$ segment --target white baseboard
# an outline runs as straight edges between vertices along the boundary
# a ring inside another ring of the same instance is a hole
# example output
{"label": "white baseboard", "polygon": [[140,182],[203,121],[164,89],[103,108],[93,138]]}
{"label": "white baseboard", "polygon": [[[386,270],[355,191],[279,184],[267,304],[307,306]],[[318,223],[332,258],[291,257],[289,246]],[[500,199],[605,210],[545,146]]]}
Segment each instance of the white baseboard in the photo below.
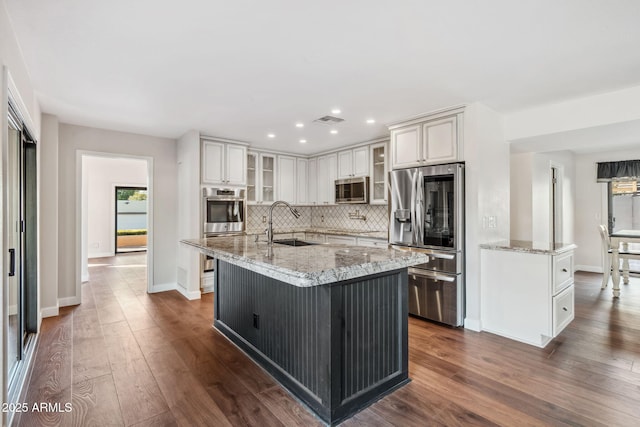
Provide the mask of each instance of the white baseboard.
{"label": "white baseboard", "polygon": [[183,296],[189,300],[194,300],[201,299],[201,293],[199,289],[196,291],[189,291],[185,288],[180,285],[176,287],[176,290],[182,294]]}
{"label": "white baseboard", "polygon": [[88,254],[87,258],[90,259],[94,258],[98,258],[113,257],[115,253],[111,252],[97,252],[95,253]]}
{"label": "white baseboard", "polygon": [[603,268],[600,266],[577,265],[576,265],[575,268],[576,271],[580,271],[598,273],[603,273]]}
{"label": "white baseboard", "polygon": [[81,275],[81,282],[84,283],[89,282],[90,278],[90,276],[88,272],[86,275]]}
{"label": "white baseboard", "polygon": [[482,331],[481,330],[481,324],[479,319],[475,319],[466,317],[464,320],[464,328],[467,329],[478,332]]}
{"label": "white baseboard", "polygon": [[162,284],[157,284],[153,285],[151,290],[149,290],[149,293],[166,292],[164,291],[176,290],[176,283],[166,283]]}
{"label": "white baseboard", "polygon": [[60,307],[64,307],[68,306],[77,305],[81,303],[81,299],[77,296],[72,297],[59,298],[58,301],[58,306]]}
{"label": "white baseboard", "polygon": [[59,304],[54,305],[56,306],[41,308],[40,312],[41,318],[53,317],[59,315]]}
{"label": "white baseboard", "polygon": [[202,294],[211,293],[215,292],[215,286],[213,285],[209,285],[211,286],[204,286],[201,288],[201,292]]}
{"label": "white baseboard", "polygon": [[12,305],[8,306],[8,315],[15,315],[18,313],[17,304]]}

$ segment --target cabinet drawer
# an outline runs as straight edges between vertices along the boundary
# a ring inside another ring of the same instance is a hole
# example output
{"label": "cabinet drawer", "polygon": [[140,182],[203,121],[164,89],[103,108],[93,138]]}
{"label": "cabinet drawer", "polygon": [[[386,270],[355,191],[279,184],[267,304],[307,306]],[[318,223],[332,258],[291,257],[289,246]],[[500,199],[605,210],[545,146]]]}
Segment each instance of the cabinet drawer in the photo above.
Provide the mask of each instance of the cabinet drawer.
{"label": "cabinet drawer", "polygon": [[388,243],[386,240],[369,238],[363,238],[359,237],[358,236],[357,241],[358,246],[360,246],[386,248],[388,247]]}
{"label": "cabinet drawer", "polygon": [[556,294],[563,289],[572,284],[574,279],[573,274],[574,269],[573,266],[573,251],[568,253],[559,255],[553,257],[553,294]]}
{"label": "cabinet drawer", "polygon": [[324,243],[325,241],[325,236],[324,234],[314,233],[309,233],[307,232],[304,239],[305,241],[317,243]]}
{"label": "cabinet drawer", "polygon": [[574,318],[574,286],[572,285],[553,298],[553,337],[557,336]]}

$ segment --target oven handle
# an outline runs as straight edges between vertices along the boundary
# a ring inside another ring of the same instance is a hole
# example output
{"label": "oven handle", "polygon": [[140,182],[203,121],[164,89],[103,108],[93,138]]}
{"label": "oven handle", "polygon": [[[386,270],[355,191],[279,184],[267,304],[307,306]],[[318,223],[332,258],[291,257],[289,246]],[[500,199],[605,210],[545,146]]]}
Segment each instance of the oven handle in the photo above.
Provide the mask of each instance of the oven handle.
{"label": "oven handle", "polygon": [[209,197],[205,197],[205,200],[208,201],[234,201],[241,202],[245,200],[244,198],[223,198]]}
{"label": "oven handle", "polygon": [[454,282],[457,278],[454,276],[444,275],[439,273],[426,270],[418,269],[409,267],[408,270],[408,274],[419,276],[442,281],[449,282]]}

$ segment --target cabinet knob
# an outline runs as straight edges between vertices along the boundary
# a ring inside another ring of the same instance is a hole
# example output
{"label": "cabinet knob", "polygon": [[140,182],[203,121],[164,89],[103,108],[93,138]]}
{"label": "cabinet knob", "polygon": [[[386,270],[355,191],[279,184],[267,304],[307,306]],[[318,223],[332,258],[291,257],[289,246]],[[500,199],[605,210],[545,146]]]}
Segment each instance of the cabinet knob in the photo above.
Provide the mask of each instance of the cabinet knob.
{"label": "cabinet knob", "polygon": [[566,273],[567,272],[569,271],[565,268],[563,268],[562,271]]}
{"label": "cabinet knob", "polygon": [[564,312],[568,311],[567,307],[563,307],[563,309],[562,307],[563,311],[566,311]]}

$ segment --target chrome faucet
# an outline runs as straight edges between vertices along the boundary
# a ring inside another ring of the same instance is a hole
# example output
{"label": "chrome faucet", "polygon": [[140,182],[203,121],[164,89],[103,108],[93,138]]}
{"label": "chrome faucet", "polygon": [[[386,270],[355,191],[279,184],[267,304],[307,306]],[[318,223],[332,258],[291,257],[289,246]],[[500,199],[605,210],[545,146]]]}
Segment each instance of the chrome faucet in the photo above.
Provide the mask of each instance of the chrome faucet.
{"label": "chrome faucet", "polygon": [[267,240],[270,247],[273,243],[273,225],[272,214],[273,210],[277,205],[282,204],[288,207],[290,211],[296,219],[300,217],[300,212],[284,201],[275,201],[270,207],[269,211],[268,226],[267,231],[266,229],[267,235]]}

